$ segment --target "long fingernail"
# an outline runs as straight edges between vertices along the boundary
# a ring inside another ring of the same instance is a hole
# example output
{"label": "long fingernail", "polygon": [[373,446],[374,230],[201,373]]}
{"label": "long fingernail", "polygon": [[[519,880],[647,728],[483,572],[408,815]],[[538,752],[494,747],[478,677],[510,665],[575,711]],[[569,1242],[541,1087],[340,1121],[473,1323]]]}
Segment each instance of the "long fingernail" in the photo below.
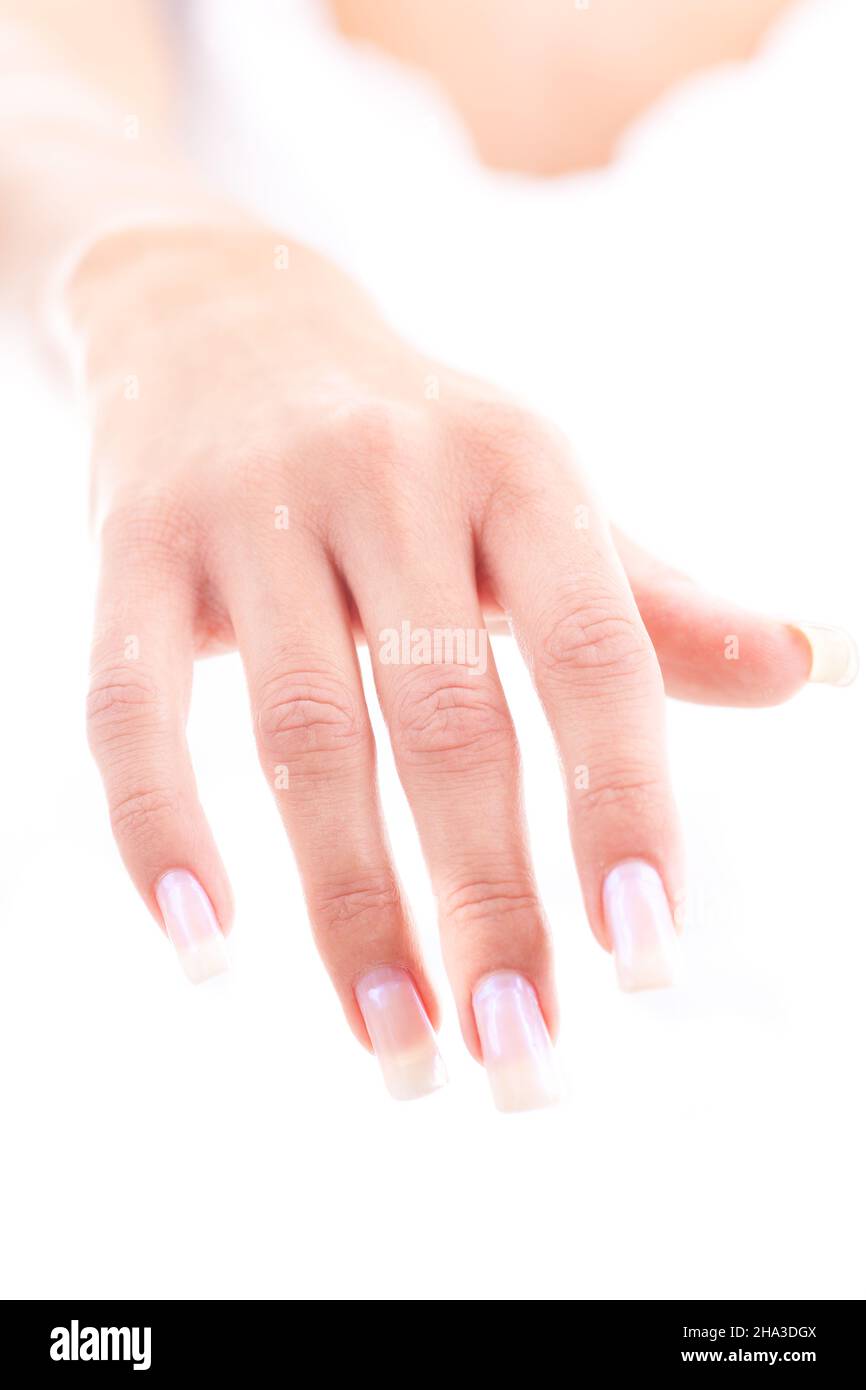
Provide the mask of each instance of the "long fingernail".
{"label": "long fingernail", "polygon": [[816,683],[825,683],[837,686],[847,686],[853,682],[858,672],[859,662],[857,647],[850,635],[842,628],[800,625],[798,630],[808,639],[812,652],[812,663],[809,680]]}
{"label": "long fingernail", "polygon": [[633,991],[666,987],[674,984],[679,951],[679,944],[665,888],[657,871],[647,861],[631,860],[622,863],[609,872],[604,882],[603,897],[605,920],[613,942],[618,981],[622,990]]}
{"label": "long fingernail", "polygon": [[403,969],[383,965],[371,971],[357,983],[355,993],[388,1091],[395,1100],[410,1100],[424,1096],[442,1087],[447,1081],[447,1074],[429,1018],[411,976]]}
{"label": "long fingernail", "polygon": [[155,895],[162,914],[167,934],[178,955],[181,964],[188,978],[194,983],[200,983],[228,969],[228,958],[224,939],[208,896],[196,878],[188,871],[179,869],[166,872],[155,886]]}
{"label": "long fingernail", "polygon": [[481,1044],[484,1063],[496,1108],[505,1112],[523,1111],[547,1106],[559,1099],[560,1089],[552,1045],[534,987],[523,975],[512,971],[500,971],[485,977],[476,987],[473,994],[473,1008]]}

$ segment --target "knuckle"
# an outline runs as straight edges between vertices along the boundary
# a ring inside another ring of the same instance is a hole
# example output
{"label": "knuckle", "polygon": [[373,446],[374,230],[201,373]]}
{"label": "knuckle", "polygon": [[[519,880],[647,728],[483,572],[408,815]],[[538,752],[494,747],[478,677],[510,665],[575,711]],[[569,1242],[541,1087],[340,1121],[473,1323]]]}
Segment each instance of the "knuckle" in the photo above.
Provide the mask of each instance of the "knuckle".
{"label": "knuckle", "polygon": [[[321,412],[301,430],[303,440],[300,450],[309,467],[330,479],[334,491],[319,489],[320,502],[326,497],[331,500],[318,508],[319,526],[327,533],[330,546],[343,555],[355,549],[360,534],[366,531],[366,546],[387,538],[389,559],[398,564],[410,564],[426,531],[421,520],[426,517],[419,495],[418,476],[431,467],[437,453],[431,447],[430,420],[421,407],[399,402],[366,398]],[[348,509],[344,506],[346,486],[350,489],[354,505]]]}
{"label": "knuckle", "polygon": [[495,548],[508,543],[514,533],[536,534],[560,518],[563,488],[573,489],[577,479],[576,463],[571,445],[563,433],[550,422],[510,403],[497,403],[471,413],[468,426],[463,422],[463,441],[472,462],[473,473],[480,481],[483,505],[479,522],[480,533],[486,544]]}
{"label": "knuckle", "polygon": [[166,823],[176,817],[179,811],[179,802],[176,794],[166,789],[145,787],[126,792],[110,800],[109,807],[110,821],[113,833],[118,840],[139,839],[149,839],[160,832]]}
{"label": "knuckle", "polygon": [[283,485],[286,475],[285,460],[281,451],[260,443],[248,445],[240,456],[235,460],[229,473],[229,481],[234,498],[248,496],[255,498],[272,491],[275,485]]}
{"label": "knuckle", "polygon": [[583,673],[597,677],[621,680],[650,679],[656,666],[654,654],[638,618],[617,611],[612,600],[582,598],[573,601],[557,604],[541,623],[535,657],[538,674],[543,677],[572,676]]}
{"label": "knuckle", "polygon": [[260,520],[263,508],[270,509],[273,504],[285,503],[289,476],[284,455],[280,450],[262,442],[247,441],[243,449],[222,467],[214,470],[214,475],[210,482],[209,504],[216,503],[217,526],[227,526],[233,533],[241,526],[247,534],[253,518]]}
{"label": "knuckle", "polygon": [[358,873],[349,878],[333,881],[312,893],[310,903],[310,915],[317,937],[343,933],[348,929],[361,929],[366,937],[388,931],[395,918],[402,914],[402,901],[398,884],[392,871],[385,869],[366,873]]}
{"label": "knuckle", "polygon": [[397,465],[405,462],[408,450],[412,447],[418,435],[421,418],[418,410],[403,404],[386,400],[367,399],[340,408],[328,423],[326,432],[332,445],[339,453],[348,455],[352,460],[372,467]]}
{"label": "knuckle", "polygon": [[662,774],[631,768],[607,769],[600,775],[591,779],[590,784],[580,791],[578,798],[581,811],[589,815],[600,813],[610,815],[620,814],[636,824],[647,818],[654,818],[657,812],[665,806],[669,795],[666,780]]}
{"label": "knuckle", "polygon": [[541,909],[537,894],[525,881],[492,878],[468,879],[449,891],[442,897],[442,907],[446,915],[460,924],[470,925],[474,922],[490,918],[541,917]]}
{"label": "knuckle", "polygon": [[101,529],[100,537],[103,554],[115,554],[123,558],[131,553],[145,555],[150,562],[174,571],[185,568],[193,557],[199,544],[200,522],[197,516],[177,492],[165,487],[151,493],[118,502],[106,517]]}
{"label": "knuckle", "polygon": [[448,767],[485,764],[506,759],[516,762],[516,741],[510,719],[501,698],[481,677],[468,674],[463,668],[433,666],[417,669],[404,681],[395,701],[392,723],[392,734],[398,754],[405,763],[440,763]]}
{"label": "knuckle", "polygon": [[166,722],[167,712],[159,689],[155,682],[145,671],[132,666],[106,668],[93,673],[85,707],[90,747],[97,751],[112,743],[133,737],[144,728],[158,727]]}
{"label": "knuckle", "polygon": [[478,400],[464,413],[462,427],[469,442],[481,456],[488,455],[501,463],[503,459],[531,459],[540,455],[546,456],[564,448],[564,436],[552,423],[519,403],[506,399]]}
{"label": "knuckle", "polygon": [[463,880],[440,897],[440,913],[465,944],[480,954],[490,955],[504,941],[512,949],[540,958],[547,948],[547,926],[538,896],[532,883],[523,878],[505,878],[493,876]]}
{"label": "knuckle", "polygon": [[542,511],[552,485],[573,465],[572,450],[564,434],[551,422],[514,402],[496,400],[473,403],[469,410],[463,412],[457,427],[458,438],[472,461],[473,470],[485,480],[492,512],[508,512],[529,505],[533,511]]}
{"label": "knuckle", "polygon": [[312,760],[356,756],[369,748],[368,730],[355,696],[340,677],[324,670],[298,669],[281,666],[260,683],[256,700],[255,721],[260,750],[266,758],[292,765]]}

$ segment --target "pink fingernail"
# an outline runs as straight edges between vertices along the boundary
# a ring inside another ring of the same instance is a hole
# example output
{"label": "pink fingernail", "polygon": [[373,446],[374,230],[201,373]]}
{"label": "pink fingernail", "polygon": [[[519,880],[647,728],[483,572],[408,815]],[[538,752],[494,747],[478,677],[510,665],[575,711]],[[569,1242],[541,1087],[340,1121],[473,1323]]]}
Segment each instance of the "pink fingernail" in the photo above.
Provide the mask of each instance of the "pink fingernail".
{"label": "pink fingernail", "polygon": [[370,971],[357,983],[355,993],[388,1091],[395,1100],[415,1099],[437,1090],[447,1082],[447,1074],[429,1018],[411,976],[402,968],[383,966]]}
{"label": "pink fingernail", "polygon": [[225,942],[208,895],[194,876],[186,870],[179,869],[166,872],[155,886],[155,895],[162,914],[167,934],[178,955],[181,964],[188,978],[194,983],[199,983],[229,968]]}
{"label": "pink fingernail", "polygon": [[473,994],[473,1006],[485,1066],[495,1105],[500,1111],[511,1112],[541,1108],[559,1100],[560,1091],[552,1045],[534,987],[523,975],[512,971],[500,971],[485,977],[476,987]]}
{"label": "pink fingernail", "polygon": [[665,888],[657,871],[645,861],[631,860],[622,863],[609,872],[604,882],[603,897],[605,920],[613,942],[619,986],[624,990],[634,991],[667,987],[675,983],[679,951],[679,944]]}

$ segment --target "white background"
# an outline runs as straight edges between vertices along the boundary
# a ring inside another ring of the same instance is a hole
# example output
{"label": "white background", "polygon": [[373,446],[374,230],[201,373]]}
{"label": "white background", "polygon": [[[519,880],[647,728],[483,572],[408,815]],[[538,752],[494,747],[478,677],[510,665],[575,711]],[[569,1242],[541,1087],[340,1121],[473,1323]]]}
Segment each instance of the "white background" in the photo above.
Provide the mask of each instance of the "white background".
{"label": "white background", "polygon": [[[190,731],[202,792],[239,904],[228,977],[191,989],[116,859],[81,727],[94,562],[87,530],[86,437],[69,403],[7,324],[0,346],[1,558],[4,641],[0,808],[0,1296],[354,1298],[863,1297],[864,689],[809,688],[786,708],[756,712],[670,706],[673,771],[692,856],[687,983],[675,994],[626,998],[586,926],[570,859],[555,754],[508,640],[496,647],[524,750],[529,815],[541,886],[557,942],[566,1102],[553,1111],[505,1118],[492,1109],[482,1071],[464,1052],[438,960],[433,904],[407,810],[382,741],[384,797],[394,845],[447,1007],[442,1039],[452,1083],[439,1095],[402,1107],[387,1100],[374,1064],[349,1035],[309,937],[295,870],[255,758],[239,664],[229,657],[199,667]],[[332,201],[363,151],[374,196],[346,211],[344,253],[414,336],[439,353],[516,387],[567,426],[618,520],[646,543],[732,597],[798,619],[842,624],[864,639],[864,360],[862,15],[856,0],[806,6],[753,69],[709,78],[656,113],[612,172],[540,188],[477,176],[440,130],[403,152],[411,100],[385,149],[371,97],[366,129],[345,109],[339,137],[302,152]],[[233,45],[255,67],[258,102],[232,112],[239,132],[259,122],[258,157],[280,171],[260,195],[273,210],[301,158],[288,118],[276,119],[277,84],[262,1]],[[229,6],[214,5],[211,38],[218,47]]]}

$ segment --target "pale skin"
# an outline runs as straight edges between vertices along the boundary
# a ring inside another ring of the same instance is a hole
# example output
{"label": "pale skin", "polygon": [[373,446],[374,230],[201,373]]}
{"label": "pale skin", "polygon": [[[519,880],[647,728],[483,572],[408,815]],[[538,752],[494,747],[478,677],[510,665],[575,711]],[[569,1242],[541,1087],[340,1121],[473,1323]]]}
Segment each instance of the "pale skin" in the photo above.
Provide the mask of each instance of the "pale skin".
{"label": "pale skin", "polygon": [[[184,731],[195,657],[237,647],[246,670],[260,759],[297,861],[317,944],[356,1037],[370,1045],[354,988],[377,965],[397,966],[412,975],[434,1025],[440,1015],[390,854],[376,786],[375,750],[355,646],[366,641],[399,772],[416,820],[439,908],[445,962],[467,1047],[481,1057],[471,992],[490,973],[510,969],[531,980],[552,1033],[557,1019],[550,940],[527,849],[516,737],[491,653],[480,675],[456,663],[388,664],[378,659],[383,629],[477,629],[505,615],[528,663],[562,757],[573,848],[588,920],[602,948],[612,947],[601,901],[605,875],[623,861],[640,859],[657,869],[677,922],[686,897],[681,837],[665,754],[664,695],[711,703],[762,706],[786,700],[810,677],[811,647],[797,627],[719,601],[614,531],[560,432],[500,392],[428,359],[392,332],[362,289],[317,254],[219,204],[178,175],[166,100],[171,65],[145,5],[112,6],[113,25],[77,25],[74,51],[64,43],[63,7],[0,4],[0,19],[25,15],[35,40],[98,93],[143,113],[154,135],[142,154],[141,186],[167,210],[157,227],[138,217],[141,198],[114,189],[105,172],[138,156],[83,124],[73,135],[80,158],[53,192],[50,219],[38,194],[39,120],[19,124],[14,165],[19,210],[4,250],[6,270],[44,295],[49,245],[69,261],[58,295],[78,344],[93,427],[93,494],[101,561],[88,713],[90,742],[104,779],[114,832],[131,880],[160,924],[156,885],[167,871],[186,868],[206,890],[223,933],[232,924],[232,891],[197,795]],[[134,401],[123,388],[129,371],[137,378]]]}

